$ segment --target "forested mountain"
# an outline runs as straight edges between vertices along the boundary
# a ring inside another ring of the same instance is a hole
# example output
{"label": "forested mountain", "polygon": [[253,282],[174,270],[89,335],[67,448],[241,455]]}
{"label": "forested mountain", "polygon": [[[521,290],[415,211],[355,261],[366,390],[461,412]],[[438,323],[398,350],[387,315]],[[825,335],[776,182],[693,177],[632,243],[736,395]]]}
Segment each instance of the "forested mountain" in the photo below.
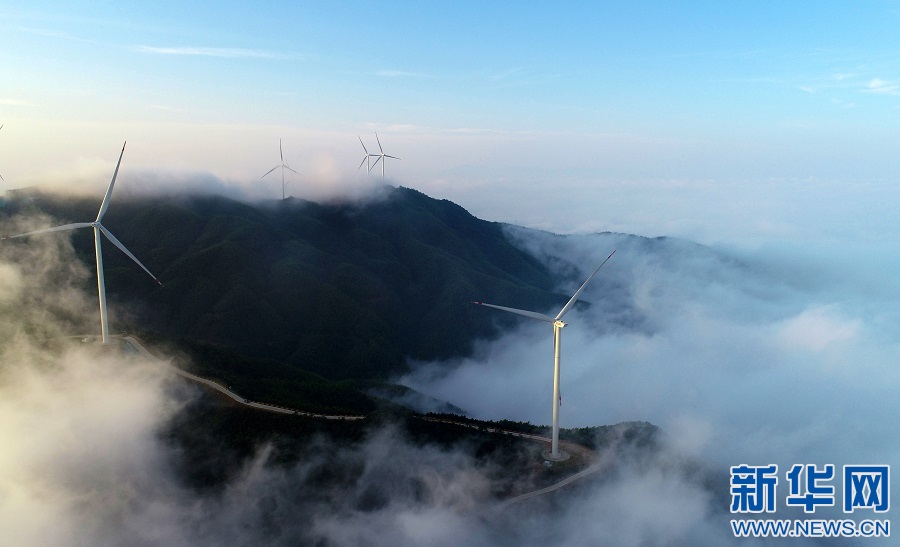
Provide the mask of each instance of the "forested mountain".
{"label": "forested mountain", "polygon": [[[498,326],[514,319],[503,314],[488,314],[469,303],[475,299],[543,309],[564,303],[568,295],[557,294],[547,268],[508,240],[499,224],[477,219],[453,202],[433,199],[413,189],[387,187],[368,201],[320,204],[296,199],[252,205],[217,196],[183,196],[130,199],[114,197],[103,223],[166,285],[160,289],[124,255],[107,243],[104,248],[106,283],[113,313],[112,331],[130,327],[153,331],[168,337],[209,343],[255,358],[271,359],[334,379],[382,379],[404,370],[407,358],[429,360],[468,354],[475,338],[495,335]],[[0,218],[44,212],[61,223],[90,221],[95,217],[99,198],[65,198],[29,191],[9,192],[0,211]],[[91,230],[78,230],[72,238],[78,254],[89,265],[94,261]],[[85,290],[92,290],[93,280],[85,280]]]}

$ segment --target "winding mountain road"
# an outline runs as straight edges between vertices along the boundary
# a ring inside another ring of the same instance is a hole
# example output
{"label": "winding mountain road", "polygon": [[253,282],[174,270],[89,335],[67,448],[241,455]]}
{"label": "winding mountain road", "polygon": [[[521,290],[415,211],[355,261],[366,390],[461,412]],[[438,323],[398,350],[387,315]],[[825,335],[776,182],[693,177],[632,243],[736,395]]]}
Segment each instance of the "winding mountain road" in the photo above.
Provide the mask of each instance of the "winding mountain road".
{"label": "winding mountain road", "polygon": [[129,335],[121,338],[126,342],[137,352],[141,355],[156,362],[165,369],[183,377],[211,388],[227,396],[241,405],[265,411],[283,414],[298,415],[315,418],[331,420],[362,420],[366,416],[356,415],[333,415],[312,413],[291,408],[252,401],[244,398],[220,384],[208,379],[189,373],[171,365],[151,352],[135,337]]}
{"label": "winding mountain road", "polygon": [[[171,365],[148,350],[136,337],[128,335],[119,337],[127,343],[139,354],[157,363],[166,370],[220,392],[239,404],[260,410],[282,414],[299,415],[314,418],[332,420],[362,420],[366,416],[356,415],[333,415],[313,413],[290,408],[247,400],[224,386],[211,380],[189,373]],[[613,462],[613,457],[607,453],[601,457],[594,451],[584,446],[561,440],[560,447],[571,453],[577,453],[586,460],[593,462],[590,466],[552,485],[507,499],[500,503],[497,508],[502,509],[519,502],[555,491],[592,474],[610,467]],[[488,433],[510,435],[543,443],[549,446],[552,438],[532,434],[497,428],[483,428]],[[423,420],[438,423],[448,424],[481,430],[484,426],[467,422],[424,416]]]}
{"label": "winding mountain road", "polygon": [[[587,461],[593,462],[590,466],[558,482],[544,488],[522,494],[505,500],[498,504],[497,509],[502,509],[516,503],[535,497],[548,494],[595,473],[609,468],[614,463],[614,458],[609,451],[600,456],[596,451],[581,445],[566,441],[560,441],[560,447],[566,451],[578,454]],[[509,435],[536,441],[550,446],[552,438],[509,430],[489,427],[484,429],[485,432]],[[438,423],[449,424],[481,430],[483,426],[476,424],[426,416],[422,420]]]}

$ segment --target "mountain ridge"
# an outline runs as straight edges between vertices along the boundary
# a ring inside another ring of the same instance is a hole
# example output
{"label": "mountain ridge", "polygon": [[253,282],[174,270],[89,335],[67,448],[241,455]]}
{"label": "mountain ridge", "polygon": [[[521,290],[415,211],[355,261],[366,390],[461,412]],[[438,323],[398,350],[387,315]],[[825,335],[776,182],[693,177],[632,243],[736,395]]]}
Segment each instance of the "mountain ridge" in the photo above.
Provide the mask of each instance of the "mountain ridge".
{"label": "mountain ridge", "polygon": [[[105,219],[120,240],[166,284],[161,290],[146,282],[122,254],[105,245],[105,272],[112,311],[128,308],[130,328],[145,329],[175,338],[185,338],[240,351],[253,359],[273,359],[333,379],[383,379],[405,371],[407,359],[438,360],[469,354],[475,337],[493,337],[508,320],[474,312],[468,302],[474,299],[516,301],[545,308],[566,297],[556,293],[550,272],[538,260],[510,243],[501,224],[478,219],[451,201],[434,199],[412,189],[387,187],[378,198],[363,202],[318,203],[294,199],[254,206],[220,196],[203,195],[114,199]],[[63,222],[91,220],[96,213],[96,199],[61,197],[35,192],[19,192],[0,209],[3,218],[42,212]],[[94,252],[87,230],[71,235],[77,255],[90,265]]]}

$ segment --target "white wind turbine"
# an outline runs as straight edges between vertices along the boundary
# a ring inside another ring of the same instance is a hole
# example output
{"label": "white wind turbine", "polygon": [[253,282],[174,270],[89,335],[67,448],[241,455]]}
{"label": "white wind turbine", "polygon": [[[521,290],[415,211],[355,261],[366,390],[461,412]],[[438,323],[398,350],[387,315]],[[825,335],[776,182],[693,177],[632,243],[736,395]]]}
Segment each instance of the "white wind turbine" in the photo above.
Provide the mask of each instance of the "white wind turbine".
{"label": "white wind turbine", "polygon": [[100,236],[101,232],[117,247],[137,264],[161,286],[162,284],[109,230],[102,225],[101,221],[107,210],[125,147],[124,143],[117,165],[95,221],[69,224],[65,225],[1,238],[3,240],[50,232],[69,230],[88,227],[93,227],[97,272],[99,300],[101,321],[102,341],[105,345],[109,343],[109,333],[105,287]]}
{"label": "white wind turbine", "polygon": [[367,167],[367,173],[371,171],[370,158],[374,156],[379,156],[375,154],[368,153],[367,149],[358,134],[358,138],[364,150],[365,155],[359,166],[357,171],[359,172],[364,162]]}
{"label": "white wind turbine", "polygon": [[385,166],[386,158],[396,159],[400,160],[400,158],[393,156],[384,154],[381,144],[376,132],[376,139],[378,143],[380,151],[380,154],[372,154],[372,156],[376,156],[377,158],[370,169],[376,167],[379,161],[383,162],[382,163],[382,176],[385,177]]}
{"label": "white wind turbine", "polygon": [[285,188],[284,173],[284,169],[288,169],[290,171],[299,175],[300,174],[285,164],[283,157],[282,144],[281,139],[279,139],[279,147],[281,163],[277,165],[264,174],[261,178],[263,178],[280,167],[281,167],[282,198],[285,199]]}
{"label": "white wind turbine", "polygon": [[558,420],[560,397],[560,355],[561,329],[567,325],[561,319],[569,311],[592,278],[614,254],[615,249],[592,273],[555,317],[551,317],[540,313],[478,302],[472,302],[476,304],[491,307],[553,324],[554,334],[554,369],[553,392],[552,421],[552,435],[551,450],[547,459],[558,461],[565,458],[559,451],[559,424]]}

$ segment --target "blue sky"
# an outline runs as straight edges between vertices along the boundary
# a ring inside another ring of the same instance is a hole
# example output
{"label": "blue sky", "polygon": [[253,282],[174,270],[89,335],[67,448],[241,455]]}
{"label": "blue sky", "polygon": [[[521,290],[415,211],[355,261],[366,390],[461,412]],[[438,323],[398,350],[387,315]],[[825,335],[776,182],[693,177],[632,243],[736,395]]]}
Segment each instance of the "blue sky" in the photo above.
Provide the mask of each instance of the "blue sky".
{"label": "blue sky", "polygon": [[372,184],[355,172],[362,155],[357,134],[374,150],[377,130],[387,153],[403,158],[387,167],[388,181],[459,202],[480,217],[561,231],[619,230],[648,235],[679,235],[709,242],[758,245],[774,239],[827,243],[842,239],[893,240],[898,235],[893,210],[884,204],[898,202],[900,103],[900,46],[895,38],[900,12],[898,2],[726,2],[532,3],[524,2],[384,3],[353,2],[183,3],[42,2],[37,6],[0,1],[0,169],[10,188],[51,180],[76,185],[105,178],[122,140],[129,140],[122,180],[139,172],[211,174],[233,185],[259,185],[276,197],[279,189],[257,178],[278,162],[277,140],[284,139],[285,160],[301,173],[292,186],[295,194],[317,196],[316,189]]}

